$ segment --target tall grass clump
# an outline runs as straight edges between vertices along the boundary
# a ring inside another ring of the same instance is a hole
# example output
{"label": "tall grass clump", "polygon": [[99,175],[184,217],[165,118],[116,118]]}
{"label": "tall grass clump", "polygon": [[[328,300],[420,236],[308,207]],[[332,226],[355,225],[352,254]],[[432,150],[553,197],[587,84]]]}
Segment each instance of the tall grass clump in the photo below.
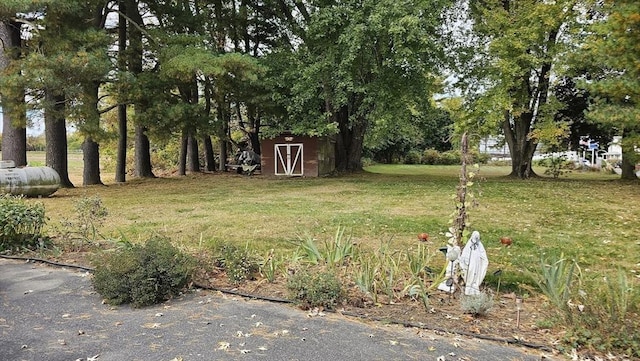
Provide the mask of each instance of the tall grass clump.
{"label": "tall grass clump", "polygon": [[547,298],[566,328],[560,348],[575,349],[594,349],[600,352],[621,352],[630,357],[640,357],[640,335],[637,331],[640,326],[638,315],[640,299],[640,289],[635,281],[630,279],[623,270],[619,270],[613,276],[603,275],[586,281],[578,263],[561,255],[542,259],[538,274],[534,278],[541,291]]}
{"label": "tall grass clump", "polygon": [[275,254],[272,248],[267,255],[261,263],[259,268],[260,270],[260,274],[270,283],[274,283],[278,275],[284,271],[285,267],[284,268],[285,262],[282,256],[278,256]]}
{"label": "tall grass clump", "polygon": [[578,293],[578,289],[581,282],[581,275],[580,268],[575,260],[567,260],[562,253],[561,256],[553,255],[548,258],[542,257],[540,261],[539,273],[534,275],[534,279],[542,293],[546,296],[549,301],[561,314],[565,321],[571,322],[573,313],[571,298]]}
{"label": "tall grass clump", "polygon": [[323,264],[332,267],[343,265],[351,259],[353,259],[355,254],[354,246],[350,236],[345,236],[345,227],[338,227],[332,239],[326,240],[320,245],[312,236],[308,235],[301,239],[297,244],[302,254],[307,261],[314,265]]}
{"label": "tall grass clump", "polygon": [[634,278],[629,278],[623,270],[618,270],[615,274],[602,276],[591,279],[585,285],[582,300],[583,305],[578,309],[577,314],[563,338],[564,344],[568,347],[578,349],[595,349],[601,352],[609,352],[614,351],[619,354],[623,354],[632,358],[640,358],[640,335],[637,331],[640,327],[638,316],[640,300],[640,288]]}
{"label": "tall grass clump", "polygon": [[382,242],[376,249],[357,252],[357,256],[351,267],[350,274],[356,286],[376,304],[380,301],[391,304],[405,297],[420,301],[426,308],[428,305],[429,295],[435,283],[429,265],[432,261],[433,255],[425,245],[419,244],[416,248],[412,247],[405,250],[396,250],[391,247],[389,242]]}

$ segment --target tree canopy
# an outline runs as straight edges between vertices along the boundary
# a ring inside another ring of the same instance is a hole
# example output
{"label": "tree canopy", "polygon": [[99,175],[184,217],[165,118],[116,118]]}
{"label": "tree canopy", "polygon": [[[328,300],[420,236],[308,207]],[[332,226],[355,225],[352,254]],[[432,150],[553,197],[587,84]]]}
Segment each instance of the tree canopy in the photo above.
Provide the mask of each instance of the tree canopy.
{"label": "tree canopy", "polygon": [[[622,177],[627,177],[634,161],[638,119],[638,6],[634,1],[544,0],[410,0],[405,2],[364,0],[161,1],[121,0],[13,0],[0,3],[0,24],[11,25],[21,37],[11,50],[20,56],[3,57],[0,87],[1,100],[18,132],[8,137],[22,140],[26,108],[44,111],[49,137],[48,161],[64,174],[65,123],[72,123],[85,138],[85,184],[100,184],[99,145],[114,136],[106,116],[117,109],[118,166],[117,181],[123,181],[128,148],[134,147],[135,176],[152,176],[151,143],[180,138],[179,173],[201,170],[199,149],[204,148],[206,168],[215,169],[213,143],[217,144],[221,170],[241,137],[259,152],[259,138],[289,131],[295,134],[336,136],[336,167],[341,171],[359,171],[364,148],[383,157],[417,148],[447,149],[452,131],[503,135],[512,156],[512,177],[533,177],[532,158],[540,142],[575,143],[575,133],[589,129],[608,141],[613,134],[624,136],[626,166]],[[443,84],[455,77],[466,109],[453,112],[435,105],[434,95],[446,93]],[[19,152],[22,142],[9,143]]]}

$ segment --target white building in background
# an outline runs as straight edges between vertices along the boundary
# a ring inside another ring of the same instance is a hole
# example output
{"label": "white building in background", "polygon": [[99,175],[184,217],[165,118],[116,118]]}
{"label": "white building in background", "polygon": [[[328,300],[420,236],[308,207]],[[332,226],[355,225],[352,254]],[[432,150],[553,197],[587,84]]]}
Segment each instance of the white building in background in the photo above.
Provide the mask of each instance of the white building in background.
{"label": "white building in background", "polygon": [[606,152],[602,154],[603,158],[608,160],[615,159],[621,160],[622,158],[621,136],[614,136],[612,141],[610,145],[608,147]]}
{"label": "white building in background", "polygon": [[510,155],[508,146],[502,137],[487,137],[480,140],[479,149],[480,154],[489,154],[492,160],[510,160]]}
{"label": "white building in background", "polygon": [[[587,149],[580,151],[569,151],[558,153],[541,153],[538,148],[532,159],[537,160],[546,158],[550,156],[565,156],[567,160],[588,166],[592,166],[601,167],[603,159],[611,163],[616,163],[622,159],[621,137],[616,135],[606,150],[600,148],[598,144],[594,142],[588,141],[584,144]],[[483,154],[489,154],[492,160],[511,160],[508,146],[502,137],[494,137],[487,137],[481,140],[479,146],[479,152]]]}

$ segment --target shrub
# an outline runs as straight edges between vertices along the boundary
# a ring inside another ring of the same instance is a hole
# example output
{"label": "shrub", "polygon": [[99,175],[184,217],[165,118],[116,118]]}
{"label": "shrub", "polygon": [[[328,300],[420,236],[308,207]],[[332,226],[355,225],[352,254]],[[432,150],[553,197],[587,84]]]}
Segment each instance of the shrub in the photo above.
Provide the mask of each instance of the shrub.
{"label": "shrub", "polygon": [[546,158],[542,159],[538,161],[538,165],[546,167],[544,174],[546,175],[550,175],[554,178],[557,178],[562,175],[569,172],[572,166],[572,162],[568,161],[566,155],[562,154],[563,155],[556,156],[552,155]]}
{"label": "shrub", "polygon": [[442,165],[457,165],[461,163],[460,151],[456,150],[451,150],[453,151],[448,151],[441,153],[437,164]]}
{"label": "shrub", "polygon": [[40,204],[27,204],[22,196],[2,195],[0,198],[0,251],[23,248],[32,249],[42,246],[45,238],[41,234],[46,221],[44,205]]}
{"label": "shrub", "polygon": [[155,237],[149,240],[143,245],[131,245],[130,247],[118,249],[110,253],[105,253],[98,259],[93,279],[93,284],[97,292],[101,294],[110,304],[119,304],[130,303],[135,307],[141,307],[155,304],[165,301],[178,294],[189,284],[194,268],[194,260],[173,247],[167,238]]}
{"label": "shrub", "polygon": [[371,166],[375,164],[375,161],[371,158],[367,157],[363,157],[361,160],[362,166],[365,167]]}
{"label": "shrub", "polygon": [[426,149],[423,154],[422,157],[422,163],[425,164],[432,165],[439,164],[440,152],[434,149]]}
{"label": "shrub", "polygon": [[487,153],[481,153],[478,151],[472,151],[472,156],[475,163],[483,164],[487,164],[491,159],[491,155]]}
{"label": "shrub", "polygon": [[326,271],[318,272],[312,272],[304,270],[297,273],[290,277],[287,282],[287,289],[289,290],[290,296],[295,301],[303,308],[321,307],[331,309],[344,299],[345,292],[339,279],[334,273]]}
{"label": "shrub", "polygon": [[[634,316],[628,316],[637,314],[640,301],[640,292],[634,277],[628,277],[625,271],[618,269],[617,274],[609,273],[603,277],[599,275],[589,280],[581,292],[580,298],[569,303],[574,313],[573,321],[562,340],[568,349],[577,348],[592,348],[604,352],[614,350],[618,353],[623,353],[635,359],[640,357],[640,335],[637,331],[640,324]],[[579,299],[582,303],[577,304]]]}
{"label": "shrub", "polygon": [[254,279],[260,268],[260,265],[257,257],[250,253],[248,247],[242,248],[232,245],[224,245],[221,250],[221,255],[217,262],[220,267],[224,269],[230,281],[237,285],[245,281]]}
{"label": "shrub", "polygon": [[421,162],[421,156],[420,152],[415,150],[411,150],[405,155],[404,159],[404,163],[407,164],[420,164]]}

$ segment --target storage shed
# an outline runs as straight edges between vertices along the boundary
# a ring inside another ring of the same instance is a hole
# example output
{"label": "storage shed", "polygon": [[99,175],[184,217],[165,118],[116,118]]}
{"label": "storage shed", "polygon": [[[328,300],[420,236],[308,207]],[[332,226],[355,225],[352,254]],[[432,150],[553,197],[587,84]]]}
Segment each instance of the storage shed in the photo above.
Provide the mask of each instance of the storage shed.
{"label": "storage shed", "polygon": [[285,133],[276,137],[261,140],[261,171],[262,175],[316,177],[331,174],[335,169],[335,140],[331,137],[326,137],[302,136]]}

